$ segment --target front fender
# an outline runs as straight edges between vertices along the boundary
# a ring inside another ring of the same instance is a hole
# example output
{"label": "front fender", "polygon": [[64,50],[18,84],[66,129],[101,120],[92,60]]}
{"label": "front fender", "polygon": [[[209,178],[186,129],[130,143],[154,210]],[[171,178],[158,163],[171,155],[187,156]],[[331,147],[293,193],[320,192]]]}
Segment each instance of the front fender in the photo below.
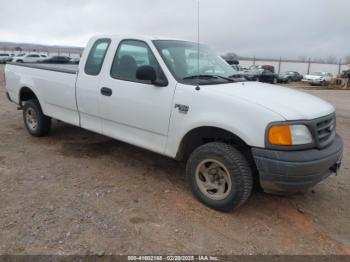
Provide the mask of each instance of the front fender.
{"label": "front fender", "polygon": [[225,130],[237,136],[248,145],[254,147],[265,147],[265,130],[268,124],[275,121],[281,121],[285,120],[282,116],[266,108],[246,100],[224,95],[219,93],[213,94],[205,90],[195,91],[187,86],[178,88],[175,95],[174,104],[189,105],[189,111],[185,114],[174,107],[171,116],[169,127],[168,139],[165,154],[171,157],[175,157],[183,139],[187,133],[196,128],[203,127],[213,127]]}

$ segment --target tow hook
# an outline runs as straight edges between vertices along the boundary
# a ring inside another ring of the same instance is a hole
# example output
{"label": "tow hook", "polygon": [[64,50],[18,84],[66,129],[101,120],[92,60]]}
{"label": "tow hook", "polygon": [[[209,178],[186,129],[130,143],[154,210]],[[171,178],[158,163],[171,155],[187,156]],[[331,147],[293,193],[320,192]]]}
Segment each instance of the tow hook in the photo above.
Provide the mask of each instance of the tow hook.
{"label": "tow hook", "polygon": [[338,170],[339,170],[341,166],[341,162],[340,160],[338,161],[331,167],[330,166],[330,170],[334,173],[335,173],[336,177],[338,174]]}

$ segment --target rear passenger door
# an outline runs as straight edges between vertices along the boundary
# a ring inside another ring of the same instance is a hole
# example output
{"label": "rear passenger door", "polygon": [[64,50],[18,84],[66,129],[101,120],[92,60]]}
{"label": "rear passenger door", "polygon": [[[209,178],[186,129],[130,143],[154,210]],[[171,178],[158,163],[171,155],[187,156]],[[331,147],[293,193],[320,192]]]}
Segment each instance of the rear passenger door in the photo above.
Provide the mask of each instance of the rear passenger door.
{"label": "rear passenger door", "polygon": [[80,115],[80,126],[87,129],[100,133],[102,132],[102,123],[99,104],[100,93],[99,86],[101,71],[105,57],[110,46],[111,40],[106,38],[91,41],[86,48],[91,51],[84,57],[82,59],[84,67],[79,68],[79,74],[77,79],[76,88],[77,105]]}
{"label": "rear passenger door", "polygon": [[[159,80],[166,80],[164,73],[157,59],[161,59],[156,51],[151,49],[151,45],[143,41],[135,40],[124,40],[119,43],[113,59],[110,64],[109,70],[104,70],[100,85],[101,94],[100,101],[102,119],[102,128],[105,135],[161,153],[165,150],[169,122],[175,85],[170,83],[164,87],[159,87],[136,78],[136,71],[140,66],[149,65],[155,69]],[[103,90],[109,90],[109,93],[104,93]]]}

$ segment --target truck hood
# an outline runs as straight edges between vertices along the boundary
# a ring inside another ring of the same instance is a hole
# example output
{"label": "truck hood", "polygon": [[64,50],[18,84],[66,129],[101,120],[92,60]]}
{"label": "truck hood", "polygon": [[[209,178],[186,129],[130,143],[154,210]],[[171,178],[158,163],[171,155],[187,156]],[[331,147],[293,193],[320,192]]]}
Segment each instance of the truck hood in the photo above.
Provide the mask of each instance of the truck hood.
{"label": "truck hood", "polygon": [[333,113],[335,110],[332,105],[317,97],[304,92],[276,85],[254,82],[243,82],[239,83],[225,84],[220,85],[210,86],[209,88],[215,93],[219,92],[225,95],[232,96],[238,99],[242,99],[261,106],[270,110],[280,115],[287,120],[291,120],[314,119]]}

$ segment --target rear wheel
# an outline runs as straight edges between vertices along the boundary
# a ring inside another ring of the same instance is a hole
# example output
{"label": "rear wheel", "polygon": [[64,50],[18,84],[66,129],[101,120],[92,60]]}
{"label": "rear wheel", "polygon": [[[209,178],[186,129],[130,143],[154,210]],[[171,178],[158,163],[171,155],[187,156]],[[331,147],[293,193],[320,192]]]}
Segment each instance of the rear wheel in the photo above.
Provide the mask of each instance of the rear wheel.
{"label": "rear wheel", "polygon": [[29,133],[33,136],[38,137],[47,135],[49,133],[51,126],[51,119],[43,114],[41,107],[38,101],[39,100],[28,100],[27,102],[26,100],[23,110],[23,119],[26,127]]}
{"label": "rear wheel", "polygon": [[193,194],[199,201],[211,208],[221,211],[229,211],[239,207],[249,199],[253,185],[252,173],[248,162],[240,152],[230,145],[223,143],[214,142],[206,144],[196,149],[191,155],[187,163],[186,170],[186,175]]}
{"label": "rear wheel", "polygon": [[23,60],[17,60],[18,63],[23,63]]}

